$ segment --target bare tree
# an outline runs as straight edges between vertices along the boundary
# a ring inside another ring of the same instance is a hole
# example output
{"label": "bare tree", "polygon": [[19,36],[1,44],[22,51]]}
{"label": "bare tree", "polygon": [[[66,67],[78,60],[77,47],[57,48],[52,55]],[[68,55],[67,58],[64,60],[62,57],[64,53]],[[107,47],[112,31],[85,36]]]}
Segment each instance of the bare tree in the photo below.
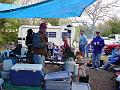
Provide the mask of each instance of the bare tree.
{"label": "bare tree", "polygon": [[118,7],[118,4],[119,0],[112,0],[114,1],[110,0],[97,0],[95,3],[87,8],[86,9],[84,13],[83,14],[83,15],[87,15],[91,21],[93,23],[91,23],[92,37],[92,39],[94,34],[95,28],[95,24],[98,23],[96,22],[100,20],[104,22],[106,19],[107,18],[112,18],[115,14],[116,16],[115,10],[114,12],[115,7]]}

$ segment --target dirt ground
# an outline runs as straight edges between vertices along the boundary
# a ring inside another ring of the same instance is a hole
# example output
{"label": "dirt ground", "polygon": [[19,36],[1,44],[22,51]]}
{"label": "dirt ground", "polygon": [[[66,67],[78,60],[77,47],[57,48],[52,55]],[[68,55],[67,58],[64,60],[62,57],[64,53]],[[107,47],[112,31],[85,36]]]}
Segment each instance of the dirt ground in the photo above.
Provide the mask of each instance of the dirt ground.
{"label": "dirt ground", "polygon": [[90,78],[89,84],[90,82],[91,90],[116,90],[115,80],[111,80],[112,75],[113,77],[113,72],[108,71],[104,70],[102,70],[102,69],[98,71],[91,69],[87,68],[86,71],[87,75],[88,74]]}
{"label": "dirt ground", "polygon": [[[86,71],[87,75],[89,75],[90,80],[89,81],[91,89],[92,90],[116,90],[115,81],[116,80],[111,80],[112,75],[113,77],[113,72],[100,69],[102,70],[98,71],[97,71],[93,69],[89,69],[89,67],[86,67]],[[46,67],[46,72],[50,72],[57,71],[61,70],[61,68],[55,65],[46,65],[47,69]]]}

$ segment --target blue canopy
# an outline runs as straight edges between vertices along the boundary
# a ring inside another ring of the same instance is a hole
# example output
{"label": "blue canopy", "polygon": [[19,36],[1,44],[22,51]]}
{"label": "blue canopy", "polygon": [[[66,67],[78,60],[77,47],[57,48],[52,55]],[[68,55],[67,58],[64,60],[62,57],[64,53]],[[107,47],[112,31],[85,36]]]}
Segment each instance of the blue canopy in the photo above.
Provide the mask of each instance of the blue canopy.
{"label": "blue canopy", "polygon": [[5,8],[6,6],[6,4],[5,4],[1,6],[1,3],[0,6],[0,18],[60,18],[73,17],[80,16],[86,7],[90,5],[91,4],[97,0],[47,0],[36,4],[32,4],[32,5],[20,7],[18,6],[14,7],[16,6],[12,6],[8,8],[9,4],[6,9],[2,9],[2,7]]}
{"label": "blue canopy", "polygon": [[9,10],[10,9],[14,9],[20,7],[20,6],[12,4],[8,4],[0,3],[0,11]]}

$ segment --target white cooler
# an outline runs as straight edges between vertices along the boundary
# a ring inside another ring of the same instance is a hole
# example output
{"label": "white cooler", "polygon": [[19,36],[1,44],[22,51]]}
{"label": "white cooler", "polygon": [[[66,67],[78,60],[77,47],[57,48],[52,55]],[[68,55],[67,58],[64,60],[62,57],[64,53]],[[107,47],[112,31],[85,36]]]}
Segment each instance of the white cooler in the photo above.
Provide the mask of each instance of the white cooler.
{"label": "white cooler", "polygon": [[10,79],[12,84],[17,85],[21,85],[24,86],[22,85],[27,86],[40,86],[40,85],[44,78],[44,74],[42,70],[42,64],[16,64],[13,66],[12,67],[10,71]]}

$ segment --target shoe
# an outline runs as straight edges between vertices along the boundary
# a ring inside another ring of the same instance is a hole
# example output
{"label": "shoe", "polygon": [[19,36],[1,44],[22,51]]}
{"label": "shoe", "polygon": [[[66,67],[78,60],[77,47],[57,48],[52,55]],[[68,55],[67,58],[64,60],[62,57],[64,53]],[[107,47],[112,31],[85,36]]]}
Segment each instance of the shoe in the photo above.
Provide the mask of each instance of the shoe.
{"label": "shoe", "polygon": [[94,67],[90,67],[90,69],[94,69]]}
{"label": "shoe", "polygon": [[101,69],[99,68],[95,68],[96,71],[99,71]]}
{"label": "shoe", "polygon": [[104,69],[104,67],[100,67],[100,69]]}

